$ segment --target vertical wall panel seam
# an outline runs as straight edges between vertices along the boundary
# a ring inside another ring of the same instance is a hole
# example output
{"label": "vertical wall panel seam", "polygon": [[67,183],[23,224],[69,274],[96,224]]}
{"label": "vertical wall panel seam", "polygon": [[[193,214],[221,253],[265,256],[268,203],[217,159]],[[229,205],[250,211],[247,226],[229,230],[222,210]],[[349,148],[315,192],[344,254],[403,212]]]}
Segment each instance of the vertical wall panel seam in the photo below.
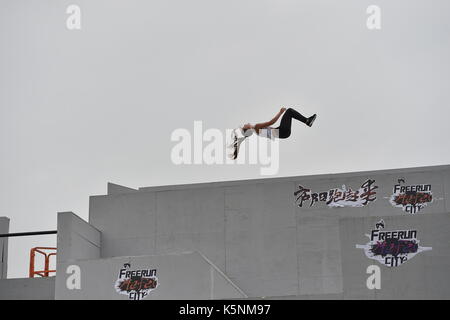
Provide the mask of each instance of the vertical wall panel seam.
{"label": "vertical wall panel seam", "polygon": [[1,243],[1,253],[0,270],[0,279],[7,278],[7,276],[4,276],[3,272],[4,268],[4,246],[5,248],[4,242],[5,242],[2,238]]}
{"label": "vertical wall panel seam", "polygon": [[225,193],[226,188],[227,187],[223,188],[223,205],[224,223],[224,228],[223,226],[224,234],[224,272],[227,276],[228,275],[227,270],[227,253],[226,234],[226,222],[227,224],[226,217],[226,191]]}
{"label": "vertical wall panel seam", "polygon": [[[297,215],[297,211],[295,202],[294,201],[293,209],[295,225],[296,230],[295,245],[296,256],[297,272],[297,295],[300,295],[300,271],[299,258],[300,260],[299,251],[299,247],[298,236],[299,238],[298,229],[298,223],[299,223]],[[293,182],[293,186],[291,192],[292,192],[291,197],[295,191],[296,184],[297,183]]]}
{"label": "vertical wall panel seam", "polygon": [[443,175],[442,176],[443,195],[444,206],[444,210],[447,214],[448,213],[447,202],[447,177],[450,177],[450,171],[447,171],[447,173]]}
{"label": "vertical wall panel seam", "polygon": [[211,300],[214,299],[214,269],[212,265],[210,265],[210,298]]}
{"label": "vertical wall panel seam", "polygon": [[154,225],[154,254],[157,254],[157,229],[157,215],[158,205],[157,207],[158,199],[158,192],[155,192],[154,195],[154,217],[155,221]]}
{"label": "vertical wall panel seam", "polygon": [[337,220],[337,227],[339,249],[339,260],[340,272],[339,276],[340,282],[340,291],[343,295],[344,291],[344,282],[343,263],[343,257],[342,259],[343,249],[341,235],[341,219],[343,218],[338,217]]}

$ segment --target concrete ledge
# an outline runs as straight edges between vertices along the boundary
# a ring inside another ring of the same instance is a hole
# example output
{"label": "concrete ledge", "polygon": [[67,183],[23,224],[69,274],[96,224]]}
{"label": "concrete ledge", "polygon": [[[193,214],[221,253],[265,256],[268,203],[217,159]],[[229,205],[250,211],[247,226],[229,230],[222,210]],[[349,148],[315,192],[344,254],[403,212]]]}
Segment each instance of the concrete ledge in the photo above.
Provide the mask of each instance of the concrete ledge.
{"label": "concrete ledge", "polygon": [[131,193],[139,191],[138,190],[127,187],[112,183],[108,183],[107,186],[107,194],[110,195],[124,194]]}

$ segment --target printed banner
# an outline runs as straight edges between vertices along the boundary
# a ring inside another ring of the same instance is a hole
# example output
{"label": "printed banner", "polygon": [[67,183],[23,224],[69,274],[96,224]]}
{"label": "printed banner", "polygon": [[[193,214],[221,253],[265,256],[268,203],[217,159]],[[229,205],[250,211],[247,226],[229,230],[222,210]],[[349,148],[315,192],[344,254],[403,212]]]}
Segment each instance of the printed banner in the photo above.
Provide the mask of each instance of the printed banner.
{"label": "printed banner", "polygon": [[140,300],[146,297],[149,293],[157,288],[158,284],[158,279],[156,276],[157,269],[149,269],[131,270],[131,264],[127,263],[119,270],[118,278],[115,284],[115,288],[117,292],[121,294],[128,295],[130,300]]}
{"label": "printed banner", "polygon": [[383,220],[377,223],[374,230],[372,230],[370,235],[366,233],[366,236],[371,240],[365,245],[356,245],[356,248],[360,249],[364,249],[365,255],[370,259],[376,260],[382,264],[389,267],[397,267],[411,259],[420,252],[431,250],[433,249],[430,247],[421,247],[417,238],[418,230],[405,230],[383,231],[385,224]]}
{"label": "printed banner", "polygon": [[310,208],[318,202],[325,202],[326,205],[330,207],[363,207],[376,200],[376,189],[379,187],[375,185],[375,180],[368,179],[363,183],[359,189],[354,191],[351,188],[347,188],[344,184],[340,190],[340,188],[336,188],[321,192],[313,192],[309,189],[302,186],[298,186],[298,190],[294,192],[295,200],[299,207],[302,207],[304,202],[308,202]]}
{"label": "printed banner", "polygon": [[389,201],[394,207],[400,208],[407,213],[414,214],[418,212],[426,206],[433,201],[431,189],[431,184],[404,185],[399,184],[405,180],[399,179],[399,183],[393,187],[393,193]]}

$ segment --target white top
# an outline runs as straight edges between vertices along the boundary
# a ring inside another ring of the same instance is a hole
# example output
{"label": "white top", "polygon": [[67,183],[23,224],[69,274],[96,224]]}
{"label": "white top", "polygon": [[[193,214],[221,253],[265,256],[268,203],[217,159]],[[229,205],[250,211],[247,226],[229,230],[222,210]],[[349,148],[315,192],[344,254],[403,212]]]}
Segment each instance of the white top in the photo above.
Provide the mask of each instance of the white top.
{"label": "white top", "polygon": [[272,140],[275,138],[279,138],[279,129],[275,128],[267,127],[268,128],[259,129],[259,136],[267,138]]}

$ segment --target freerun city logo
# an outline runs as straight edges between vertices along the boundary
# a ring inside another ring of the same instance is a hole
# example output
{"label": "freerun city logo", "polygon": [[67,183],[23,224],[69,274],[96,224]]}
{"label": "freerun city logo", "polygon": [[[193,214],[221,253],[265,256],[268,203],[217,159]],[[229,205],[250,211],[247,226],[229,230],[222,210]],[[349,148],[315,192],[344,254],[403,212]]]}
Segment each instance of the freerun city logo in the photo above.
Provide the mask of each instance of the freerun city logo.
{"label": "freerun city logo", "polygon": [[399,183],[395,185],[393,189],[393,193],[389,200],[389,201],[394,207],[398,207],[407,213],[414,214],[418,212],[427,206],[427,204],[431,203],[433,200],[431,189],[432,188],[431,184],[403,185],[405,179],[399,179]]}
{"label": "freerun city logo", "polygon": [[130,300],[140,300],[146,297],[149,293],[157,288],[159,283],[158,279],[156,276],[157,269],[145,269],[131,270],[131,263],[125,263],[119,271],[118,278],[115,284],[115,288],[117,292],[121,294],[128,295]]}
{"label": "freerun city logo", "polygon": [[371,240],[365,245],[356,245],[356,248],[364,249],[365,255],[370,259],[376,260],[382,264],[389,267],[397,267],[405,263],[419,253],[425,251],[432,250],[432,247],[422,247],[418,244],[421,242],[417,239],[418,230],[405,230],[383,231],[386,225],[384,221],[380,220],[370,234],[365,235]]}

